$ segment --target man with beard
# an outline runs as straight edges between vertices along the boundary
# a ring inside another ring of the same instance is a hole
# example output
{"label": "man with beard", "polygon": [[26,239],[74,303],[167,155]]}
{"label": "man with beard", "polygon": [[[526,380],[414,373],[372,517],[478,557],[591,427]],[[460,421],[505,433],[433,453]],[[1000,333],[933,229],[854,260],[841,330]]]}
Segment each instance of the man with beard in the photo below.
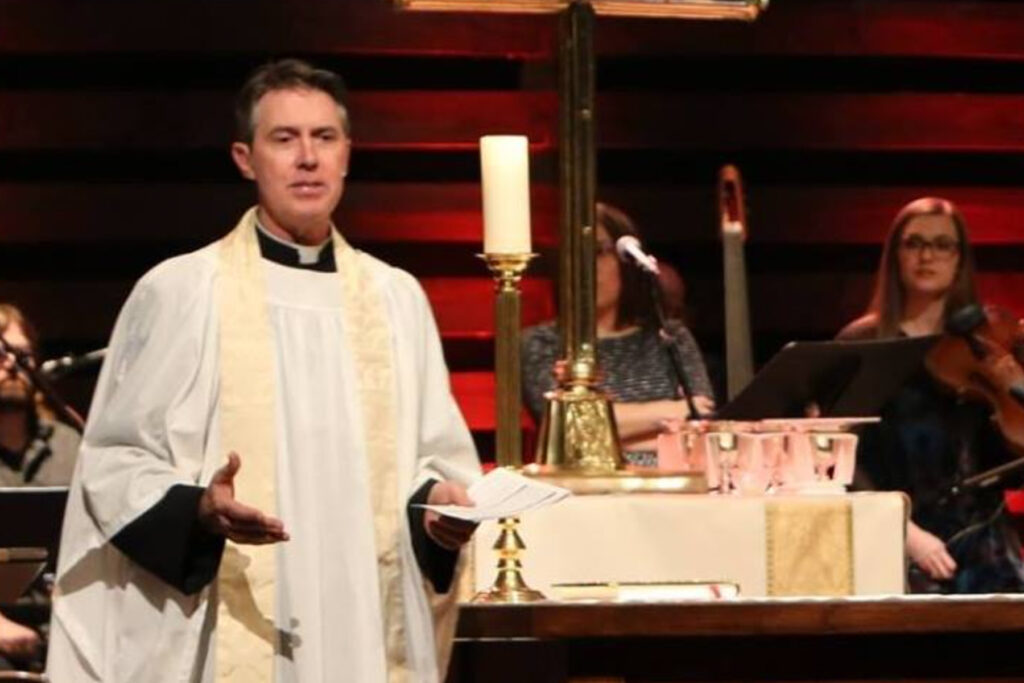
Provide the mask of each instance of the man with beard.
{"label": "man with beard", "polygon": [[[0,486],[66,486],[70,481],[78,448],[79,436],[73,429],[56,421],[43,409],[31,384],[9,355],[3,358],[0,367]],[[9,346],[25,355],[29,362],[35,363],[37,339],[33,327],[15,306],[0,303],[0,331]]]}
{"label": "man with beard", "polygon": [[[0,487],[49,486],[64,486],[70,482],[80,437],[69,427],[56,421],[43,409],[31,384],[9,353],[0,357]],[[40,649],[42,639],[35,630],[11,620],[0,614],[0,670],[9,669],[15,664],[22,666],[30,662]],[[36,356],[37,338],[34,329],[17,307],[0,302],[0,332],[9,347],[34,364]]]}

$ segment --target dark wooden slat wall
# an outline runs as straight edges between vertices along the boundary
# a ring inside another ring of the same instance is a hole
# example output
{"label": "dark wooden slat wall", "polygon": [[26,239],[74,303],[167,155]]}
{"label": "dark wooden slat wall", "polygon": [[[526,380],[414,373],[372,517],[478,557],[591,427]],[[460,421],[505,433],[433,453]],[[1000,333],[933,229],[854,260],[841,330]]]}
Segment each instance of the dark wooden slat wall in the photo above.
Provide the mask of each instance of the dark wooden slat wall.
{"label": "dark wooden slat wall", "polygon": [[[476,139],[485,133],[523,133],[531,136],[535,243],[547,257],[530,271],[523,317],[528,324],[553,316],[551,255],[557,242],[557,105],[553,59],[555,17],[398,13],[384,0],[247,0],[134,2],[129,0],[0,0],[0,299],[18,302],[40,323],[48,355],[101,347],[133,279],[166,256],[200,246],[221,234],[252,199],[252,189],[237,178],[228,156],[231,93],[251,68],[271,57],[296,54],[339,70],[350,82],[356,139],[349,189],[336,219],[353,241],[420,276],[436,311],[459,398],[482,445],[488,448],[492,429],[490,283],[474,254],[479,250],[481,226]],[[751,236],[747,247],[757,359],[764,360],[789,338],[827,338],[864,306],[887,223],[905,201],[931,193],[958,201],[974,233],[983,294],[1024,314],[1024,3],[972,0],[780,0],[754,25],[618,19],[598,20],[598,155],[601,195],[635,215],[653,249],[685,275],[692,326],[712,361],[722,352],[721,278],[713,183],[722,162],[738,163],[747,181]],[[93,378],[88,373],[61,381],[75,404],[86,406]]]}

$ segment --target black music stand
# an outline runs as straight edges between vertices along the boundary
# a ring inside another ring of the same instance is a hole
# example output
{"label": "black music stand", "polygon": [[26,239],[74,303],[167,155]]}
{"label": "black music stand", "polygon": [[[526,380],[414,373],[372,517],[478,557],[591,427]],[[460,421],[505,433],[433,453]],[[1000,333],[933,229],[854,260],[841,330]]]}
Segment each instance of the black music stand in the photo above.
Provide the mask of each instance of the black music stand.
{"label": "black music stand", "polygon": [[[42,571],[55,571],[63,516],[68,494],[67,487],[0,488],[0,550],[10,560],[0,564],[6,571],[0,570],[0,585],[12,581],[2,589],[5,616],[42,631],[50,618],[50,607],[48,598],[41,602],[36,597],[26,602],[17,602]],[[24,680],[42,680],[37,678],[27,678]]]}
{"label": "black music stand", "polygon": [[39,576],[46,564],[48,553],[44,548],[0,548],[0,604],[10,604],[16,602],[28,588]]}
{"label": "black music stand", "polygon": [[45,548],[48,554],[47,571],[53,571],[55,567],[62,523],[68,492],[67,487],[13,487],[0,489],[0,520],[4,520],[0,527],[0,548]]}
{"label": "black music stand", "polygon": [[869,417],[878,415],[882,407],[923,364],[924,356],[939,336],[858,341],[790,342],[767,363],[744,390],[716,413],[716,418],[726,420],[749,420],[806,417],[806,409],[811,404],[817,404],[822,417]]}

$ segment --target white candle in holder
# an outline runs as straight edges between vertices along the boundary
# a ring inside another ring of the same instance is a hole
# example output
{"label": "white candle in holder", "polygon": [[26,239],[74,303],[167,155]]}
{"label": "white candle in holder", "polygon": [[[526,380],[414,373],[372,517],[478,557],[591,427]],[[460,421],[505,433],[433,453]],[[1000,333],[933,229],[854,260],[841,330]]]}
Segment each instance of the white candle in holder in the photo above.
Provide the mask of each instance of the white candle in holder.
{"label": "white candle in holder", "polygon": [[531,252],[528,141],[525,136],[494,135],[481,137],[480,144],[484,224],[484,252],[488,254],[523,254]]}

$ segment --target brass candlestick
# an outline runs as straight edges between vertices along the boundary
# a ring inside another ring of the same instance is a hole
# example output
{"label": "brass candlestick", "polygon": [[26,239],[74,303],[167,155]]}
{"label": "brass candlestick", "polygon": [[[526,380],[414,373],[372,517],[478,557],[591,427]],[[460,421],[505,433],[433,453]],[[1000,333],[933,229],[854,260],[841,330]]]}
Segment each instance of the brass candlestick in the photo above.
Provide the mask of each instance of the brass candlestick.
{"label": "brass candlestick", "polygon": [[[520,409],[521,386],[519,349],[521,306],[520,280],[529,263],[537,255],[530,253],[484,254],[479,256],[487,263],[495,282],[496,459],[498,466],[519,469],[522,465]],[[498,575],[490,590],[478,593],[473,602],[504,603],[522,603],[546,599],[543,594],[530,588],[522,577],[520,554],[526,548],[517,530],[519,519],[513,517],[499,519],[501,531],[493,548],[498,554]]]}
{"label": "brass candlestick", "polygon": [[499,520],[501,530],[493,548],[498,553],[497,576],[491,588],[487,591],[480,592],[472,599],[476,603],[499,603],[510,604],[532,602],[547,599],[541,592],[530,588],[522,577],[522,563],[519,555],[526,548],[517,530],[519,518],[503,518]]}

